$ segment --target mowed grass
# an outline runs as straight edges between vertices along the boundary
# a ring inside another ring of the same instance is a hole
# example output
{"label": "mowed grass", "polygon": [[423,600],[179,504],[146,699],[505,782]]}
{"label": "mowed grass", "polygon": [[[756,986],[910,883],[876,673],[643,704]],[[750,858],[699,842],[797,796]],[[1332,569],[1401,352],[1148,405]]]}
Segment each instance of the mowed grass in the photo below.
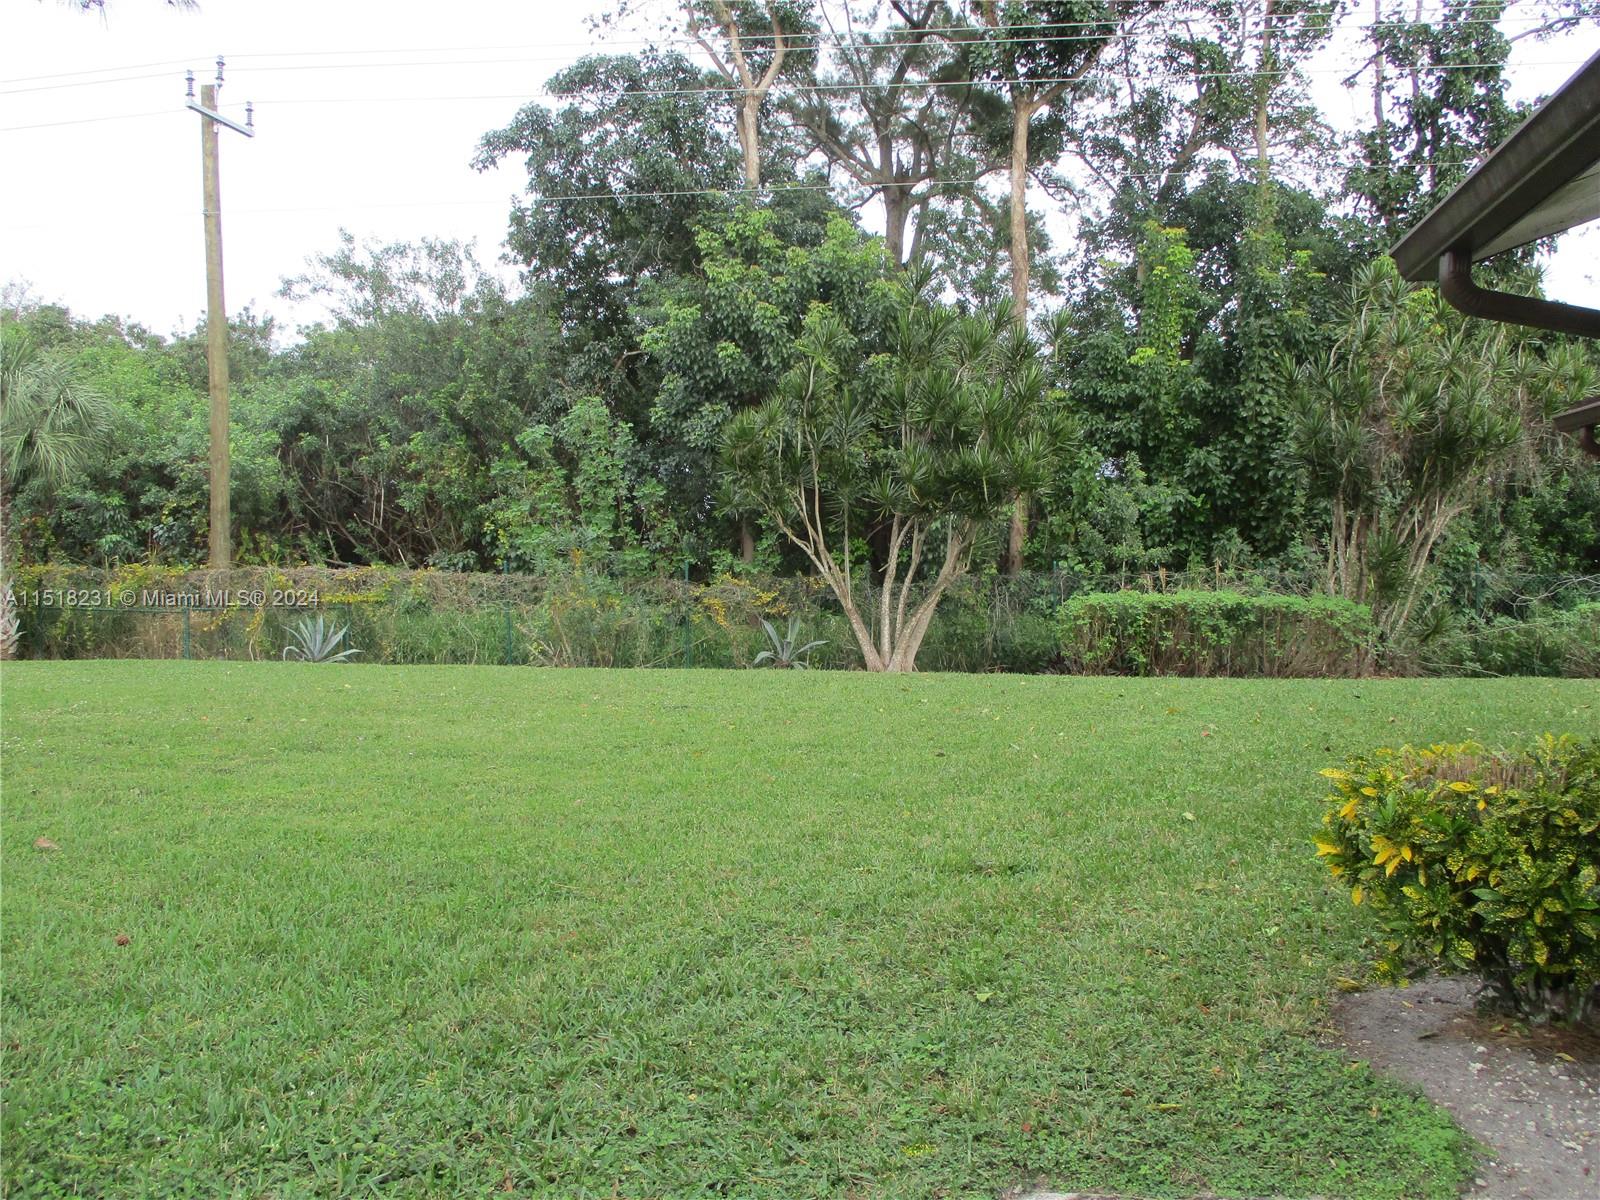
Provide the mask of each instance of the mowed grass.
{"label": "mowed grass", "polygon": [[11,1196],[422,1195],[888,1197],[983,1196],[1029,1180],[1154,1196],[1453,1196],[1470,1151],[1442,1112],[1316,1041],[1335,978],[1362,971],[1362,917],[1316,867],[1309,844],[1325,790],[1315,771],[1353,750],[1472,734],[1489,741],[1600,726],[1593,683],[1541,681],[1243,682],[1001,677],[97,662],[6,665],[3,678],[3,1184]]}

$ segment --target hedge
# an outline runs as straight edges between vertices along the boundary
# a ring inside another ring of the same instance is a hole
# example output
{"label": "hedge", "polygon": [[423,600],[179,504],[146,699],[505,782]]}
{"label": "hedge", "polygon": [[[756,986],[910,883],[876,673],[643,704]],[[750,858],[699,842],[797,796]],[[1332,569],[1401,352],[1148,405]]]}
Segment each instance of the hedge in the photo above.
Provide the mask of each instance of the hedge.
{"label": "hedge", "polygon": [[1368,607],[1326,596],[1247,595],[1230,591],[1137,592],[1127,591],[1079,594],[1063,602],[1058,613],[1059,640],[1064,668],[1075,673],[1145,675],[1298,677],[1357,676],[1371,668],[1376,633]]}

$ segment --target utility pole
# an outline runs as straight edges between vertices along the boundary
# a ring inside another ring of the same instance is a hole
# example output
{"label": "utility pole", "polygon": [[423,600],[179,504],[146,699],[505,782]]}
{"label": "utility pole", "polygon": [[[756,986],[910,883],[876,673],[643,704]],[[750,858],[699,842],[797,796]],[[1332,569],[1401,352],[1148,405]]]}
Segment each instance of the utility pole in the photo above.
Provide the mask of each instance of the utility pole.
{"label": "utility pole", "polygon": [[202,85],[198,103],[194,96],[194,72],[188,72],[188,107],[201,115],[204,221],[207,277],[207,351],[210,403],[209,475],[209,565],[214,569],[227,570],[231,564],[231,533],[227,324],[224,288],[217,125],[222,125],[253,138],[253,105],[246,104],[246,123],[241,125],[219,114],[217,96],[223,82],[224,60],[218,57],[216,83]]}

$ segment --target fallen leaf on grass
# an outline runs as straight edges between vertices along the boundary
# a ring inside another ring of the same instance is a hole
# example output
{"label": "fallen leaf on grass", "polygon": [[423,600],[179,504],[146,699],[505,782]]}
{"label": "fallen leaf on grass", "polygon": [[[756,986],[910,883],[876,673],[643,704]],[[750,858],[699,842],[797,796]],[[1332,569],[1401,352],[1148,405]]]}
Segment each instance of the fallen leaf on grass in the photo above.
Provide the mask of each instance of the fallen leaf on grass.
{"label": "fallen leaf on grass", "polygon": [[125,946],[129,945],[131,940],[129,936],[124,933],[117,933],[115,940],[116,945],[121,946]]}
{"label": "fallen leaf on grass", "polygon": [[34,844],[34,848],[41,851],[48,851],[59,850],[59,846],[49,839],[41,836],[37,838]]}

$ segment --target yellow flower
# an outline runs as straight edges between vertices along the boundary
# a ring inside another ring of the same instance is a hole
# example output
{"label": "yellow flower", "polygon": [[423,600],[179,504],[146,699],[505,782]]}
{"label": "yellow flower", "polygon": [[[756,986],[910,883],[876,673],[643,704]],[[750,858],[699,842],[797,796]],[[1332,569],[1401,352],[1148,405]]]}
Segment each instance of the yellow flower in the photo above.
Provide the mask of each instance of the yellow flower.
{"label": "yellow flower", "polygon": [[1364,893],[1362,886],[1358,884],[1354,886],[1351,893],[1353,904],[1359,906],[1362,902]]}

